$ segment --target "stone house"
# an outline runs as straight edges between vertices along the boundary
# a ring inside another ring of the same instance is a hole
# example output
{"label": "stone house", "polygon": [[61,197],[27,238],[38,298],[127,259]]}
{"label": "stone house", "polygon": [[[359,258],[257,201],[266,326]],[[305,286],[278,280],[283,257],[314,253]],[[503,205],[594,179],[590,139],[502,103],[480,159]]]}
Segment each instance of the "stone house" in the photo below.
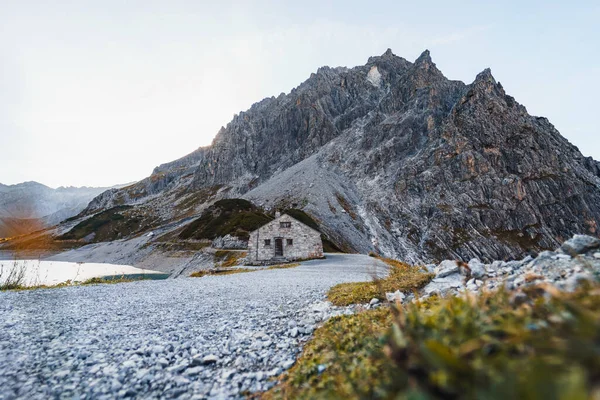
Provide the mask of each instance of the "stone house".
{"label": "stone house", "polygon": [[320,233],[290,216],[285,214],[276,213],[276,218],[258,229],[250,233],[247,261],[250,264],[265,264],[281,262],[289,262],[302,259],[323,258],[323,247]]}

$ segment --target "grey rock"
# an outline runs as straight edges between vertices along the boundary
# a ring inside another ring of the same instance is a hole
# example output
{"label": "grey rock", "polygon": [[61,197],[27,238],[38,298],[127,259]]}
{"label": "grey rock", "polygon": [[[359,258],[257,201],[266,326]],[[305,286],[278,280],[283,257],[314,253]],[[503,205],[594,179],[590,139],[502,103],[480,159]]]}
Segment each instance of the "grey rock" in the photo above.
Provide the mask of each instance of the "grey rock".
{"label": "grey rock", "polygon": [[497,271],[502,268],[505,263],[505,262],[497,260],[491,263],[489,267],[489,270],[493,271]]}
{"label": "grey rock", "polygon": [[168,366],[169,364],[168,360],[167,360],[163,357],[162,357],[157,360],[157,364],[163,368]]}
{"label": "grey rock", "polygon": [[211,354],[202,358],[202,364],[204,365],[208,365],[217,363],[219,361],[219,357],[213,354]]}
{"label": "grey rock", "polygon": [[375,298],[372,298],[369,303],[370,307],[371,306],[378,304],[380,302],[379,299]]}
{"label": "grey rock", "polygon": [[485,265],[477,259],[475,258],[469,261],[468,265],[470,269],[471,273],[472,278],[482,278],[486,273]]}
{"label": "grey rock", "polygon": [[190,376],[196,376],[200,374],[203,370],[203,368],[198,366],[198,367],[189,368],[185,370],[185,375]]}
{"label": "grey rock", "polygon": [[428,273],[433,273],[435,272],[436,264],[427,264],[426,266],[425,264],[425,268]]}
{"label": "grey rock", "polygon": [[449,293],[453,293],[457,290],[463,287],[463,278],[459,273],[455,273],[441,278],[436,277],[427,285],[424,287],[423,292],[427,295],[431,295],[435,293],[443,296]]}
{"label": "grey rock", "polygon": [[404,300],[405,296],[403,293],[398,290],[398,291],[390,293],[386,293],[386,298],[388,302],[401,302]]}
{"label": "grey rock", "polygon": [[574,255],[583,254],[591,250],[594,250],[600,248],[600,239],[593,237],[585,235],[575,235],[561,246],[561,250],[567,254]]}
{"label": "grey rock", "polygon": [[[412,63],[388,51],[355,68],[321,68],[289,93],[264,99],[237,115],[218,132],[212,145],[197,150],[179,160],[157,167],[151,176],[126,188],[105,192],[92,201],[79,220],[122,203],[133,206],[129,213],[149,218],[165,228],[174,221],[188,222],[189,209],[171,206],[195,198],[206,200],[194,206],[197,213],[218,198],[239,196],[270,209],[284,203],[302,203],[304,210],[322,223],[321,227],[330,239],[360,253],[375,251],[413,263],[430,263],[449,258],[467,260],[476,257],[487,263],[497,259],[517,259],[532,251],[537,252],[559,246],[558,238],[591,231],[600,224],[600,163],[581,154],[547,119],[529,115],[526,108],[509,95],[486,68],[469,84],[445,78],[426,51]],[[373,85],[371,70],[381,75]]]}
{"label": "grey rock", "polygon": [[456,273],[460,273],[460,268],[456,260],[444,260],[435,268],[436,278],[443,278]]}

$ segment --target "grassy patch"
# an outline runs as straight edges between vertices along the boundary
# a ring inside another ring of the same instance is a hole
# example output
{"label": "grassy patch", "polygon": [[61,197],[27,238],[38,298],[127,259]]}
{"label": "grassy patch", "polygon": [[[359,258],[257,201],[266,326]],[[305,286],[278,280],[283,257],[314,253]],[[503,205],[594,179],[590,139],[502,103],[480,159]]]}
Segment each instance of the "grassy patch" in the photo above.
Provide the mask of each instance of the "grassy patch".
{"label": "grassy patch", "polygon": [[[377,386],[390,379],[385,372],[394,367],[393,361],[385,357],[381,337],[389,328],[393,320],[393,316],[389,308],[380,308],[349,316],[332,317],[325,325],[316,330],[313,338],[305,347],[302,355],[292,369],[282,376],[282,382],[260,397],[265,400],[276,399],[324,399],[377,398],[376,393],[378,389],[372,382],[377,382]],[[319,373],[319,366],[326,369]]]}
{"label": "grassy patch", "polygon": [[54,285],[37,285],[33,286],[13,285],[0,285],[0,291],[26,291],[44,289],[53,289],[71,286],[75,285],[71,281],[67,281],[62,283]]}
{"label": "grassy patch", "polygon": [[292,263],[288,264],[283,264],[269,266],[268,268],[265,268],[269,270],[279,269],[283,269],[294,268],[300,266],[300,263]]}
{"label": "grassy patch", "polygon": [[258,228],[271,221],[273,218],[267,215],[248,201],[241,199],[227,199],[220,200],[203,212],[201,216],[189,224],[179,235],[179,239],[194,239],[198,240],[207,239],[211,240],[230,234],[239,238],[247,240],[250,232]]}
{"label": "grassy patch", "polygon": [[136,233],[146,230],[152,227],[155,222],[155,218],[144,215],[142,210],[136,210],[133,206],[124,205],[117,206],[101,212],[81,222],[75,226],[68,232],[56,239],[61,241],[80,240],[85,239],[90,242],[97,242],[112,241]]}
{"label": "grassy patch", "polygon": [[328,293],[328,298],[334,305],[341,306],[360,303],[368,303],[372,298],[385,299],[385,293],[399,290],[403,292],[411,292],[419,289],[426,285],[435,275],[424,272],[422,268],[408,265],[408,264],[392,259],[376,257],[390,266],[390,271],[388,276],[384,278],[374,278],[374,280],[369,282],[361,282],[345,283],[339,284],[331,288]]}
{"label": "grassy patch", "polygon": [[187,190],[183,190],[178,194],[183,197],[174,205],[175,209],[181,212],[189,211],[192,212],[199,205],[205,202],[214,197],[217,193],[222,187],[222,185],[216,185],[207,188],[201,189],[191,194],[188,193]]}
{"label": "grassy patch", "polygon": [[154,245],[156,249],[159,249],[166,252],[180,252],[184,256],[195,253],[203,249],[211,246],[211,241],[188,241],[166,242],[158,241],[156,242],[150,242],[143,245],[146,247],[152,245]]}
{"label": "grassy patch", "polygon": [[[530,289],[515,302],[512,294],[503,290],[467,297],[434,298],[408,305],[401,309],[382,308],[348,316],[333,318],[315,332],[314,338],[306,345],[303,355],[292,369],[281,377],[281,383],[261,396],[265,399],[311,399],[315,398],[376,399],[584,399],[596,398],[600,392],[600,285],[585,287],[573,294],[561,293],[547,286]],[[319,365],[327,367],[319,374]]]}
{"label": "grassy patch", "polygon": [[123,283],[139,281],[146,280],[162,280],[167,278],[170,274],[128,274],[130,275],[114,276],[109,276],[92,278],[88,280],[84,281],[80,283],[81,285],[104,284],[108,284]]}
{"label": "grassy patch", "polygon": [[230,268],[228,269],[214,269],[198,271],[191,274],[190,273],[190,277],[193,277],[197,278],[207,276],[213,276],[230,275],[240,273],[254,272],[257,269],[243,268]]}

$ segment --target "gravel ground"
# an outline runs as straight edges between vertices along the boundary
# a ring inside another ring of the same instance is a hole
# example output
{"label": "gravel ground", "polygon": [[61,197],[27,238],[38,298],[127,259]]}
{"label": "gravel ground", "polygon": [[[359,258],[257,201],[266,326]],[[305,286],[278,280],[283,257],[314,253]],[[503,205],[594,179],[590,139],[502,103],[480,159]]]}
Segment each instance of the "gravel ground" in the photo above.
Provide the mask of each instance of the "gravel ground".
{"label": "gravel ground", "polygon": [[359,255],[328,255],[328,259],[306,262],[297,268],[259,271],[226,276],[74,287],[26,292],[0,292],[0,400],[19,398],[37,399],[58,398],[240,398],[242,393],[264,390],[273,385],[271,378],[292,365],[302,346],[317,325],[329,316],[352,311],[333,308],[324,301],[327,290],[336,283],[369,279],[376,267],[381,275],[386,267],[375,259]]}

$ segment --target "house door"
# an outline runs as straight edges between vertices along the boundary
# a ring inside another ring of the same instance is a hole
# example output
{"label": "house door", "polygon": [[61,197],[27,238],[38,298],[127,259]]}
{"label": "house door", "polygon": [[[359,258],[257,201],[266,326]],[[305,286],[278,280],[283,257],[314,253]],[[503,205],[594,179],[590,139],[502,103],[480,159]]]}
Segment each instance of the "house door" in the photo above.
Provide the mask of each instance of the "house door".
{"label": "house door", "polygon": [[282,257],[283,255],[283,239],[281,238],[275,238],[275,256],[278,257]]}

